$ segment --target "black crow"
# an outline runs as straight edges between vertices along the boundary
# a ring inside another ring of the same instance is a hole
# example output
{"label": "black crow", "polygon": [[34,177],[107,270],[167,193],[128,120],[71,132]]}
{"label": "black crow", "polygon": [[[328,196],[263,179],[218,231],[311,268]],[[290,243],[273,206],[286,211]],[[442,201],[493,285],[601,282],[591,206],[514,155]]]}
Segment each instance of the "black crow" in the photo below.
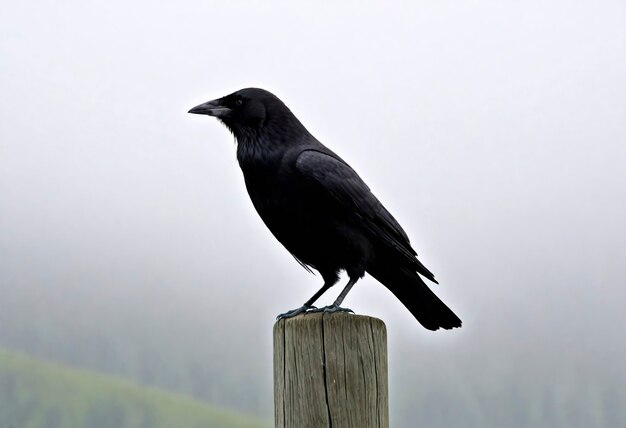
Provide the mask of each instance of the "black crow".
{"label": "black crow", "polygon": [[418,260],[405,232],[394,218],[371,192],[367,185],[347,163],[313,137],[282,101],[264,89],[248,88],[192,108],[189,112],[217,117],[233,133],[237,143],[237,158],[243,173],[247,190],[255,208],[266,225],[274,235],[306,270],[315,269],[321,274],[325,284],[303,306],[280,315],[279,318],[291,317],[304,312],[319,310],[312,305],[326,291],[338,281],[340,271],[345,270],[350,279],[333,305],[320,309],[327,312],[345,310],[340,305],[354,284],[367,272],[390,290],[425,328],[432,330],[460,327],[462,322],[427,286],[420,275],[436,283],[433,274]]}

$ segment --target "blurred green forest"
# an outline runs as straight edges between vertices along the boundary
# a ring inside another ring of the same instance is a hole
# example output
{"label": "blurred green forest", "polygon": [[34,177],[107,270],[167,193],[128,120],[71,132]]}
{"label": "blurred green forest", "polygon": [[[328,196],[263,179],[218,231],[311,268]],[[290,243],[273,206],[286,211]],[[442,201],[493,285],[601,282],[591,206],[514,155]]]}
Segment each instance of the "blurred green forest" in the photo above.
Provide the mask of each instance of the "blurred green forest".
{"label": "blurred green forest", "polygon": [[[271,348],[271,321],[238,325],[239,319],[205,311],[203,299],[176,298],[177,294],[156,284],[148,294],[143,287],[73,287],[68,283],[60,295],[56,289],[24,283],[10,289],[0,287],[0,346],[66,366],[114,376],[114,378],[63,368],[2,352],[0,358],[0,427],[132,427],[259,426],[263,425],[219,409],[229,409],[272,421]],[[400,428],[419,426],[440,427],[626,427],[626,374],[622,370],[623,342],[609,342],[603,335],[565,329],[560,343],[540,332],[550,319],[537,318],[523,326],[524,334],[509,325],[510,335],[495,334],[486,328],[483,338],[470,337],[460,354],[440,334],[441,342],[399,342],[390,328],[390,397],[391,425]],[[573,318],[561,311],[563,324]],[[578,340],[576,347],[566,345],[570,340]]]}
{"label": "blurred green forest", "polygon": [[254,419],[203,404],[191,398],[139,386],[131,382],[113,377],[95,374],[48,363],[19,354],[0,350],[0,426],[20,428],[55,428],[68,427],[111,428],[209,427],[224,428],[258,428],[270,426]]}

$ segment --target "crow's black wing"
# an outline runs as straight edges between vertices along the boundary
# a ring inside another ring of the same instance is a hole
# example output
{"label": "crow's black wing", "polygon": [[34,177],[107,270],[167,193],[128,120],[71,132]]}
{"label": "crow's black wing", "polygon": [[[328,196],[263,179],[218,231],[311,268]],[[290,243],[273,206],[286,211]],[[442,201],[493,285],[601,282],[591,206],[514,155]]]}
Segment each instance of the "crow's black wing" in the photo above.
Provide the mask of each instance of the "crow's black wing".
{"label": "crow's black wing", "polygon": [[331,152],[325,152],[313,149],[301,151],[296,160],[296,168],[303,178],[312,185],[322,189],[338,202],[346,211],[354,215],[356,221],[377,240],[402,258],[419,273],[432,281],[436,282],[432,273],[417,260],[417,255],[411,246],[408,237],[394,217],[390,214],[373,194],[369,188],[353,169],[342,160]]}

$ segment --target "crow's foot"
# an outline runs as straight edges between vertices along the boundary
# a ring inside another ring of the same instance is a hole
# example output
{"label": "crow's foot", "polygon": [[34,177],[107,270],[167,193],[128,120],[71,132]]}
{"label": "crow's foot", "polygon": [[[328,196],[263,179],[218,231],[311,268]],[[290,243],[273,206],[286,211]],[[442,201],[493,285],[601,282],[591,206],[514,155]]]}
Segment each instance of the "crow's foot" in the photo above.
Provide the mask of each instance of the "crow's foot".
{"label": "crow's foot", "polygon": [[353,313],[354,315],[354,311],[348,308],[344,308],[334,304],[332,305],[326,306],[324,307],[311,309],[306,312],[314,313],[318,313],[320,312],[327,313],[344,312]]}
{"label": "crow's foot", "polygon": [[317,308],[313,306],[304,305],[300,307],[299,308],[288,311],[284,313],[279,314],[276,319],[278,320],[290,318],[294,317],[302,313],[306,313],[310,310],[317,310]]}

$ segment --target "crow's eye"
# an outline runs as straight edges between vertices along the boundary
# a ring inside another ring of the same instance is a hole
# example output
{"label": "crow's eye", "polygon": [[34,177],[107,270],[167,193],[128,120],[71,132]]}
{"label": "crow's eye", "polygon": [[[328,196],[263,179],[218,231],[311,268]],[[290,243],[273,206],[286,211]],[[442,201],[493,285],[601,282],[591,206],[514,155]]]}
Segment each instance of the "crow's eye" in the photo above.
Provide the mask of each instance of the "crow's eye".
{"label": "crow's eye", "polygon": [[237,99],[235,102],[236,105],[238,106],[242,105],[243,101],[241,99]]}

